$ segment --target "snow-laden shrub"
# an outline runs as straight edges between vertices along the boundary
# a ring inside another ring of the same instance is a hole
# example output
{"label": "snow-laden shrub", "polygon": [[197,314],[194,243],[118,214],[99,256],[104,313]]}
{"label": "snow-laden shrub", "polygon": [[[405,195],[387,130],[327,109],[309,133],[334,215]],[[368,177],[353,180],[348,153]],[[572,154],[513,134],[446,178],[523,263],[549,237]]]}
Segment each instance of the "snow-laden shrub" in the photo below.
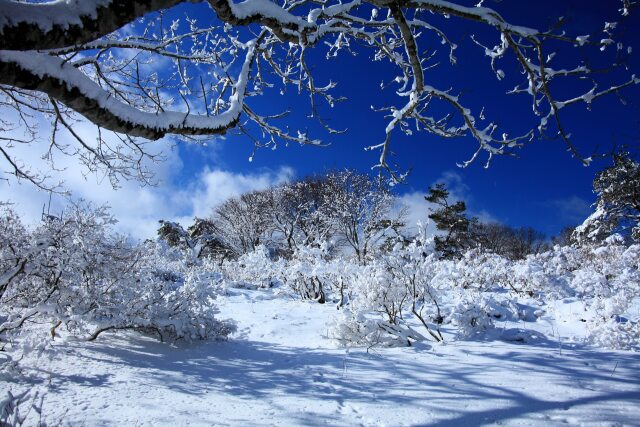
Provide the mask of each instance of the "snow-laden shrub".
{"label": "snow-laden shrub", "polygon": [[223,263],[222,268],[226,277],[234,287],[251,288],[268,288],[273,286],[278,282],[284,267],[284,260],[273,260],[267,247],[260,244],[255,250],[242,255],[237,260],[228,260]]}
{"label": "snow-laden shrub", "polygon": [[50,332],[53,338],[62,329],[82,338],[93,339],[106,330],[131,329],[151,333],[162,339],[197,339],[225,337],[233,327],[214,318],[217,311],[213,302],[218,291],[222,277],[203,262],[185,256],[161,243],[147,243],[143,245],[132,245],[127,239],[112,232],[111,226],[115,221],[105,207],[95,208],[85,205],[75,205],[62,218],[46,218],[43,223],[28,235],[27,247],[18,258],[4,257],[2,266],[9,262],[23,267],[17,273],[10,269],[1,273],[6,288],[0,298],[0,311],[5,318],[0,326],[0,337],[19,331],[26,321],[37,318],[50,321],[53,326]]}
{"label": "snow-laden shrub", "polygon": [[12,280],[13,276],[20,274],[24,267],[24,260],[29,247],[28,242],[28,232],[14,211],[7,206],[0,208],[0,300],[8,287],[8,283]]}
{"label": "snow-laden shrub", "polygon": [[610,348],[630,349],[639,347],[639,335],[637,322],[626,320],[632,303],[640,297],[640,245],[625,246],[623,237],[613,235],[598,244],[589,244],[573,247],[556,247],[546,253],[534,256],[524,262],[536,262],[543,266],[543,273],[546,283],[543,287],[547,294],[545,299],[549,302],[568,297],[579,298],[584,307],[583,319],[587,322],[588,340],[599,346]]}
{"label": "snow-laden shrub", "polygon": [[[349,289],[353,292],[354,297],[350,302],[349,309],[355,314],[351,316],[338,316],[336,322],[345,322],[345,331],[350,333],[336,334],[344,339],[350,337],[356,342],[370,342],[373,331],[377,341],[410,344],[410,340],[422,340],[426,338],[411,328],[402,314],[407,311],[418,320],[432,339],[439,341],[443,338],[439,331],[439,324],[443,322],[440,291],[431,284],[436,273],[433,268],[437,260],[434,251],[433,240],[420,236],[408,244],[401,242],[395,245],[389,253],[371,261],[367,264],[351,270]],[[381,339],[380,333],[389,335]]]}
{"label": "snow-laden shrub", "polygon": [[357,265],[350,270],[350,275],[342,278],[348,282],[348,288],[354,296],[349,302],[348,309],[342,310],[334,319],[330,335],[343,345],[409,345],[400,317],[404,309],[407,298],[407,289],[404,283],[391,273],[391,268],[384,260],[375,259],[364,265]]}
{"label": "snow-laden shrub", "polygon": [[385,347],[406,346],[411,344],[411,340],[420,340],[425,339],[421,335],[410,329],[393,324],[377,318],[368,317],[363,313],[354,313],[347,309],[341,311],[338,315],[334,317],[329,325],[328,337],[338,342],[340,345],[348,347],[353,346],[381,346]]}
{"label": "snow-laden shrub", "polygon": [[640,245],[624,246],[619,238],[613,236],[604,241],[604,245],[586,247],[581,249],[584,255],[581,265],[573,272],[570,285],[577,295],[598,309],[607,304],[605,300],[616,301],[617,312],[608,312],[607,317],[615,315],[621,315],[627,308],[632,299],[640,296],[640,276],[639,263]]}
{"label": "snow-laden shrub", "polygon": [[590,342],[600,347],[622,350],[640,350],[640,324],[636,321],[632,321],[619,317],[615,317],[603,322],[596,322],[588,324],[589,338]]}
{"label": "snow-laden shrub", "polygon": [[441,265],[453,266],[453,261],[439,260],[439,255],[435,250],[434,240],[426,236],[423,232],[408,244],[395,246],[393,251],[386,256],[384,260],[394,281],[394,286],[400,290],[404,288],[404,294],[400,291],[396,293],[397,297],[402,298],[399,303],[404,304],[414,318],[418,320],[430,336],[437,341],[441,341],[442,337],[438,326],[444,322],[442,283],[437,279],[445,277],[439,274],[437,267]]}
{"label": "snow-laden shrub", "polygon": [[591,342],[599,346],[608,348],[629,350],[640,349],[640,319],[632,319],[628,317],[628,313],[632,304],[640,304],[639,293],[627,288],[623,288],[618,290],[615,294],[607,298],[593,298],[590,302],[589,308],[590,312],[587,324],[588,338]]}
{"label": "snow-laden shrub", "polygon": [[534,258],[530,256],[525,259],[513,262],[508,266],[508,271],[505,275],[505,277],[501,284],[510,291],[512,291],[530,296],[536,295],[557,285],[559,287],[554,291],[560,291],[561,282],[553,285],[549,282],[553,276],[546,274],[543,266]]}
{"label": "snow-laden shrub", "polygon": [[469,295],[462,294],[458,296],[458,299],[451,309],[449,317],[450,323],[455,326],[458,332],[458,337],[463,338],[467,338],[479,335],[493,328],[494,324],[492,319],[495,306],[495,302],[490,298],[483,297],[481,294]]}
{"label": "snow-laden shrub", "polygon": [[329,336],[345,346],[371,345],[393,346],[410,344],[400,320],[403,298],[395,292],[404,290],[392,286],[384,287],[383,283],[388,283],[384,270],[379,269],[380,264],[374,262],[362,267],[352,277],[353,281],[349,285],[355,297],[349,301],[349,305],[334,316],[329,332]]}
{"label": "snow-laden shrub", "polygon": [[[124,289],[118,289],[122,298],[128,303],[123,307],[114,300],[103,301],[103,309],[94,311],[93,318],[87,319],[86,324],[101,326],[103,330],[116,329],[134,329],[158,334],[160,338],[174,341],[178,339],[195,340],[224,338],[234,330],[233,323],[216,320],[218,310],[215,304],[215,299],[222,289],[223,278],[210,260],[195,260],[186,254],[179,255],[179,251],[169,248],[161,242],[149,242],[141,248],[145,253],[136,267],[134,274],[135,281],[129,284],[122,282]],[[106,303],[112,303],[109,307]]]}
{"label": "snow-laden shrub", "polygon": [[339,336],[359,342],[369,342],[371,333],[379,334],[383,323],[394,326],[389,333],[396,338],[401,336],[398,330],[408,330],[409,325],[422,324],[426,330],[424,335],[440,340],[439,324],[454,326],[459,339],[485,334],[496,321],[534,322],[547,311],[541,306],[579,299],[584,310],[571,321],[586,322],[588,333],[583,338],[598,345],[615,348],[638,348],[638,319],[627,320],[635,302],[640,301],[640,245],[625,246],[620,238],[613,236],[600,244],[578,247],[555,247],[545,253],[529,256],[523,260],[513,261],[496,255],[473,251],[466,253],[458,260],[442,260],[435,257],[419,238],[407,244],[401,244],[361,268],[350,278],[349,286],[353,296],[349,306],[354,315],[342,318],[345,329]]}
{"label": "snow-laden shrub", "polygon": [[303,299],[325,303],[327,299],[327,291],[339,280],[340,272],[335,270],[335,265],[329,260],[330,249],[327,243],[323,243],[320,247],[301,246],[297,248],[281,273],[281,280]]}
{"label": "snow-laden shrub", "polygon": [[482,252],[480,249],[471,249],[463,254],[462,258],[455,262],[454,268],[456,272],[455,277],[455,285],[464,289],[489,290],[498,284],[504,284],[508,277],[508,270],[509,266],[512,262],[507,258],[491,253]]}

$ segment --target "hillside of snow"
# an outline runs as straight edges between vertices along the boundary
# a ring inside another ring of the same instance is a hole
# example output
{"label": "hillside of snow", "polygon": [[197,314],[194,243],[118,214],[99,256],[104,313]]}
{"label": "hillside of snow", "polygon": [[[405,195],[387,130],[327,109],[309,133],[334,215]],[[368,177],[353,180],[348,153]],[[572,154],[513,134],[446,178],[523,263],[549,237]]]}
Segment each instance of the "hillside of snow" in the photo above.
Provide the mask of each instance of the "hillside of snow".
{"label": "hillside of snow", "polygon": [[235,319],[238,331],[226,341],[171,345],[133,333],[105,334],[92,344],[70,339],[57,340],[52,358],[31,353],[21,364],[23,369],[21,381],[6,381],[2,387],[11,389],[14,395],[29,388],[31,397],[38,401],[41,413],[22,407],[26,425],[45,425],[191,425],[195,426],[332,425],[396,426],[413,425],[593,425],[637,425],[640,418],[640,356],[632,352],[599,350],[572,343],[557,333],[560,322],[571,331],[571,321],[502,322],[495,330],[518,331],[528,337],[526,344],[511,332],[483,340],[455,341],[445,327],[445,343],[418,342],[410,347],[343,348],[326,336],[337,306],[294,299],[282,288],[252,290],[230,288],[218,300],[222,317]]}

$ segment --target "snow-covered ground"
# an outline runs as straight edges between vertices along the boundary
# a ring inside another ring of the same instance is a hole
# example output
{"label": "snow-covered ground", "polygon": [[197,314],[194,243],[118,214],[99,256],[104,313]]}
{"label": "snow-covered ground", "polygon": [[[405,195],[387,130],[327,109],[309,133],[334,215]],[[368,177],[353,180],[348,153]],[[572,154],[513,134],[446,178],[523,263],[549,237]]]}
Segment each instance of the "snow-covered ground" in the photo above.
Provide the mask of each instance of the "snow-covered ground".
{"label": "snow-covered ground", "polygon": [[[414,347],[344,349],[326,337],[330,320],[336,313],[336,305],[299,301],[279,293],[279,289],[255,290],[231,289],[219,300],[222,316],[237,320],[238,330],[227,342],[203,342],[175,347],[135,334],[104,334],[95,343],[61,341],[53,359],[24,359],[25,373],[36,389],[46,393],[41,408],[46,425],[130,425],[145,426],[168,425],[223,425],[246,426],[271,425],[454,425],[640,425],[640,356],[634,352],[607,351],[571,344],[557,336],[558,326],[545,325],[544,318],[534,324],[547,336],[528,344],[500,340],[482,341],[458,341],[447,339],[447,344],[416,343]],[[0,388],[23,389],[24,380],[19,384],[5,382]],[[32,412],[25,425],[36,424],[39,414]]]}

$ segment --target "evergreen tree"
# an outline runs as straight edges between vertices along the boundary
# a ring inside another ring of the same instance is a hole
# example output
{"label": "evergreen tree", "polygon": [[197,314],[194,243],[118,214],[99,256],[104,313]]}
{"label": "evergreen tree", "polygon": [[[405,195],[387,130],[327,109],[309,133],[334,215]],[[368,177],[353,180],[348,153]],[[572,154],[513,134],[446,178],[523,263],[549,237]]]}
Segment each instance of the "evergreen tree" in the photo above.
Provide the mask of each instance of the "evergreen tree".
{"label": "evergreen tree", "polygon": [[450,194],[444,183],[439,183],[429,188],[429,194],[424,198],[429,202],[438,206],[436,209],[430,209],[431,213],[428,217],[434,222],[438,230],[445,233],[435,237],[436,250],[440,252],[443,258],[452,258],[459,257],[462,251],[473,246],[472,227],[477,222],[476,218],[469,219],[466,215],[466,204],[462,201],[451,203],[449,199]]}
{"label": "evergreen tree", "polygon": [[579,241],[589,240],[598,242],[614,233],[619,233],[636,241],[640,241],[640,163],[631,158],[629,153],[623,151],[613,155],[613,165],[600,172],[593,181],[594,192],[597,194],[596,209],[574,233],[575,238]]}

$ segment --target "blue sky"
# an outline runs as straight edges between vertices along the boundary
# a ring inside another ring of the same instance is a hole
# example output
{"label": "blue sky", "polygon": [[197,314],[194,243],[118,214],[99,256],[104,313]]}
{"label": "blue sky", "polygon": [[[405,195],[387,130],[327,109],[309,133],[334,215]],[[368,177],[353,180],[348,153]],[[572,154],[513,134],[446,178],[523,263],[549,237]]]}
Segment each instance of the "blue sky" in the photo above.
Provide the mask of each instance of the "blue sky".
{"label": "blue sky", "polygon": [[[397,133],[393,147],[399,167],[412,170],[405,183],[396,190],[400,193],[425,192],[430,184],[452,174],[459,176],[457,193],[465,198],[472,211],[488,213],[495,219],[515,226],[530,225],[548,234],[557,233],[563,226],[574,225],[589,213],[589,204],[595,200],[590,185],[596,172],[607,165],[607,161],[596,161],[588,168],[567,154],[565,145],[559,140],[537,140],[520,150],[519,158],[505,157],[495,158],[490,167],[485,170],[483,158],[465,169],[455,166],[473,154],[475,142],[470,139],[445,140],[425,133],[404,137]],[[336,93],[350,98],[324,114],[334,128],[348,128],[346,135],[328,136],[316,133],[332,145],[324,148],[291,146],[274,150],[259,150],[252,163],[246,162],[253,149],[248,142],[232,136],[218,145],[213,163],[232,171],[257,171],[263,168],[293,167],[299,177],[328,169],[349,167],[367,171],[376,163],[378,152],[364,152],[363,147],[383,141],[386,124],[382,114],[371,111],[370,106],[381,106],[388,102],[399,104],[392,87],[384,91],[379,90],[380,81],[389,79],[389,65],[371,62],[372,51],[361,49],[356,57],[343,54],[329,62],[324,59],[324,48],[315,48],[312,65],[319,84],[332,80],[338,82]],[[484,106],[487,115],[497,119],[505,129],[516,131],[531,123],[530,100],[525,96],[505,96],[510,83],[498,82],[488,65],[488,59],[469,37],[471,33],[492,42],[497,35],[481,26],[452,18],[436,20],[459,46],[457,51],[458,63],[452,67],[445,63],[426,74],[443,87],[449,84],[464,90],[464,100],[475,106]],[[637,145],[640,127],[640,88],[634,87],[622,92],[628,104],[623,106],[615,95],[600,99],[588,112],[582,105],[563,111],[563,117],[573,135],[573,139],[587,156],[595,149],[602,152],[617,144]],[[513,23],[545,28],[561,15],[567,18],[566,31],[573,36],[601,31],[604,22],[620,21],[618,2],[550,1],[522,1],[506,0],[501,2],[485,1],[485,6],[493,7]],[[307,97],[273,96],[259,100],[256,109],[268,112],[289,109],[309,113]],[[640,33],[632,31],[640,22],[636,14],[621,22],[622,41],[640,50]],[[199,158],[199,151],[186,149],[183,156],[191,170],[197,171],[213,160]],[[291,118],[291,125],[318,131],[318,125],[298,115]],[[557,53],[573,61],[580,50],[566,45]],[[631,54],[631,68],[640,72],[640,62]],[[514,72],[504,60],[506,73]],[[419,46],[426,47],[426,37]],[[433,48],[443,49],[437,42]],[[597,56],[590,52],[597,64]]]}
{"label": "blue sky", "polygon": [[[316,47],[310,52],[309,62],[319,86],[331,80],[339,83],[334,93],[349,98],[333,108],[323,107],[320,111],[333,127],[349,129],[344,135],[332,136],[322,132],[316,121],[306,118],[310,110],[307,96],[298,96],[290,87],[284,97],[273,93],[249,101],[253,109],[265,114],[294,110],[284,122],[292,128],[307,129],[331,145],[327,147],[293,146],[259,150],[249,163],[254,146],[246,139],[230,134],[223,139],[211,140],[206,148],[180,143],[167,156],[167,163],[155,167],[160,183],[156,188],[141,188],[135,183],[125,183],[120,191],[113,191],[94,177],[82,178],[71,161],[68,165],[68,174],[63,177],[75,196],[112,205],[126,232],[143,236],[151,235],[159,218],[181,219],[186,222],[195,215],[202,216],[225,197],[298,177],[339,168],[353,168],[367,173],[377,161],[378,152],[365,152],[364,147],[382,142],[387,123],[382,114],[371,110],[370,106],[401,105],[402,100],[393,93],[393,85],[381,92],[380,82],[394,78],[389,64],[371,61],[373,50],[358,49],[355,58],[344,53],[328,62],[324,57],[326,48]],[[425,133],[403,136],[394,134],[393,160],[403,170],[411,170],[406,182],[395,189],[416,211],[412,219],[427,215],[427,205],[421,201],[429,185],[442,180],[451,185],[454,193],[466,201],[472,214],[516,226],[530,225],[549,235],[557,234],[563,226],[575,225],[589,214],[589,205],[595,200],[590,187],[594,175],[608,163],[597,159],[589,168],[572,158],[560,140],[536,140],[518,152],[520,158],[496,157],[486,170],[483,157],[466,169],[456,167],[475,152],[476,144],[471,138],[446,140]],[[484,106],[485,113],[513,135],[532,126],[530,98],[504,94],[516,84],[508,78],[516,71],[508,59],[501,66],[507,74],[506,82],[497,80],[483,51],[470,40],[471,33],[488,44],[497,42],[496,33],[481,26],[457,19],[434,18],[434,22],[447,30],[450,38],[459,45],[455,67],[445,62],[426,73],[427,83],[444,88],[453,86],[463,92],[463,100],[476,110]],[[582,105],[563,110],[563,117],[577,145],[586,156],[597,146],[599,151],[606,151],[616,144],[627,144],[636,149],[640,140],[640,86],[624,90],[625,106],[615,95],[600,99],[589,112]],[[545,29],[559,16],[566,16],[568,23],[565,28],[571,36],[600,32],[605,21],[621,21],[618,1],[538,0],[486,0],[483,5],[495,8],[510,22]],[[25,217],[36,218],[47,196],[23,185],[0,183],[0,200],[16,200]],[[640,16],[637,12],[621,22],[622,41],[636,49],[630,57],[629,67],[640,76],[640,34],[633,28],[640,28]],[[599,52],[583,52],[567,44],[557,54],[571,61],[583,57],[599,66]],[[448,53],[436,38],[420,38],[420,48],[441,49],[445,59]],[[190,6],[173,11],[178,17],[186,12],[207,19],[201,6]],[[167,142],[159,142],[158,148],[167,148]],[[92,131],[88,124],[85,130],[89,136]],[[55,201],[61,210],[64,201]]]}

